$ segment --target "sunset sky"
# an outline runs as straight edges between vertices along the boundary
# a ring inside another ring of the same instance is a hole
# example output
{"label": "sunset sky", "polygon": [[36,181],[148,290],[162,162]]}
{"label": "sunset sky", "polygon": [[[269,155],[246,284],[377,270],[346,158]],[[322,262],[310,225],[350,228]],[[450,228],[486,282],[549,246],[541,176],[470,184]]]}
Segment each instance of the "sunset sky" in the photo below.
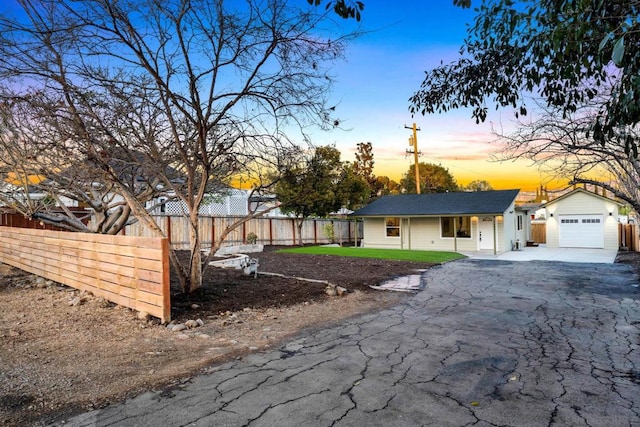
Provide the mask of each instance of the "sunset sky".
{"label": "sunset sky", "polygon": [[369,32],[351,43],[348,49],[346,62],[337,65],[333,71],[337,80],[332,96],[337,104],[337,114],[343,121],[343,129],[314,135],[314,143],[321,145],[334,144],[342,153],[342,160],[353,160],[356,144],[360,142],[372,142],[376,175],[386,175],[396,180],[408,169],[414,158],[405,155],[411,130],[403,128],[415,122],[421,130],[418,134],[419,149],[423,153],[419,161],[439,164],[447,168],[461,185],[473,180],[486,180],[496,189],[518,188],[531,191],[543,184],[548,184],[549,188],[564,187],[565,183],[549,183],[540,171],[525,161],[498,163],[490,160],[490,153],[498,149],[497,145],[488,143],[496,138],[491,134],[491,123],[512,127],[513,113],[507,110],[490,112],[487,122],[476,125],[469,110],[451,111],[444,115],[412,116],[408,110],[410,97],[419,88],[426,70],[455,59],[466,35],[466,24],[471,23],[474,15],[472,10],[455,7],[452,0],[437,0],[426,2],[414,0],[400,3],[384,1],[366,1],[360,24],[352,20],[341,24],[347,29],[359,28]]}

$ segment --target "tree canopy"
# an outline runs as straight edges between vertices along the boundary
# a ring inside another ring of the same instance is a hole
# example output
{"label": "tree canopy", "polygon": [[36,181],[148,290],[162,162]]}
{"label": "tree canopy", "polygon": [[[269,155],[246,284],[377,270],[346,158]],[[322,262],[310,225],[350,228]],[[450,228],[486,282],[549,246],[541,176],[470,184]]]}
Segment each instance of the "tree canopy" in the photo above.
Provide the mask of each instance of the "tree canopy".
{"label": "tree canopy", "polygon": [[[452,191],[458,191],[459,189],[455,179],[450,173],[447,168],[438,165],[422,162],[418,163],[420,182],[421,193],[436,193]],[[414,170],[414,165],[410,165],[408,170],[401,179],[400,186],[403,193],[416,193],[416,187]]]}
{"label": "tree canopy", "polygon": [[472,180],[470,183],[462,188],[466,191],[492,191],[493,189],[492,185],[487,181],[485,180]]}
{"label": "tree canopy", "polygon": [[[17,1],[20,10],[0,16],[0,105],[8,110],[25,112],[15,130],[18,138],[5,138],[3,142],[24,144],[31,130],[38,133],[27,142],[38,153],[47,153],[68,166],[90,162],[96,174],[87,180],[107,184],[124,200],[134,216],[158,236],[164,233],[146,209],[145,200],[123,179],[134,175],[120,175],[109,160],[116,148],[134,168],[139,167],[152,188],[162,188],[179,201],[188,220],[191,258],[180,266],[173,251],[171,256],[185,291],[196,290],[201,284],[201,238],[198,227],[200,206],[210,193],[226,190],[232,178],[241,174],[256,183],[266,182],[266,172],[284,171],[298,140],[306,140],[307,128],[331,128],[335,123],[328,96],[332,78],[328,71],[330,64],[342,57],[345,40],[320,9],[284,0],[229,2],[214,0],[132,1],[109,0]],[[166,172],[169,165],[181,175],[173,180]]]}
{"label": "tree canopy", "polygon": [[[600,143],[615,136],[615,129],[620,126],[635,126],[640,120],[640,0],[583,1],[563,0],[521,0],[517,1],[487,0],[478,5],[475,21],[469,26],[460,59],[428,71],[420,88],[410,99],[410,112],[423,114],[446,111],[462,107],[470,107],[476,122],[484,121],[490,107],[513,107],[517,116],[527,114],[526,94],[537,93],[547,105],[556,108],[564,117],[576,111],[579,106],[597,96],[597,87],[611,83],[611,89],[606,101],[594,117],[588,131]],[[637,142],[630,133],[624,141],[624,148],[637,156]],[[457,4],[466,6],[468,2],[458,0]]]}
{"label": "tree canopy", "polygon": [[286,171],[276,184],[275,191],[282,211],[296,216],[299,233],[300,245],[302,245],[301,232],[304,220],[311,216],[323,217],[344,207],[359,207],[368,196],[368,187],[366,181],[356,174],[352,164],[341,162],[339,150],[332,146],[322,146],[316,148],[313,154],[296,166]]}

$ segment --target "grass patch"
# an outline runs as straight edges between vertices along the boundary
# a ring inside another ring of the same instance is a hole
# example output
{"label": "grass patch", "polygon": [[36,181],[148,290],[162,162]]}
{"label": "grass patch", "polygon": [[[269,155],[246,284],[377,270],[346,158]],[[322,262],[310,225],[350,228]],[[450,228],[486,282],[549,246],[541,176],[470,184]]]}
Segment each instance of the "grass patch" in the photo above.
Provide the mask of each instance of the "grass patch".
{"label": "grass patch", "polygon": [[378,249],[368,248],[346,247],[320,246],[307,246],[277,250],[277,252],[286,253],[302,254],[321,255],[328,255],[348,257],[370,258],[391,260],[421,262],[428,263],[441,263],[463,258],[465,256],[455,252],[435,251],[401,250],[397,249]]}

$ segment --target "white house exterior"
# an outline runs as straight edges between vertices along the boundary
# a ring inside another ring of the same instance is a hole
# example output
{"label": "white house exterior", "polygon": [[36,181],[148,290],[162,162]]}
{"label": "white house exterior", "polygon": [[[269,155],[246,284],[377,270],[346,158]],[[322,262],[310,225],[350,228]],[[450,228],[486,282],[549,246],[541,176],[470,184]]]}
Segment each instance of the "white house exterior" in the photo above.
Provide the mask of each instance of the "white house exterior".
{"label": "white house exterior", "polygon": [[515,202],[519,190],[504,190],[500,191],[438,193],[432,194],[385,196],[354,212],[351,216],[363,219],[363,232],[362,247],[379,248],[473,252],[480,251],[500,253],[516,249],[517,243],[524,244],[527,235],[526,224],[528,219],[523,212],[516,213]]}
{"label": "white house exterior", "polygon": [[622,205],[615,201],[580,188],[578,188],[558,198],[548,202],[544,205],[546,221],[546,246],[555,248],[560,247],[618,249],[619,242],[618,237],[618,208]]}

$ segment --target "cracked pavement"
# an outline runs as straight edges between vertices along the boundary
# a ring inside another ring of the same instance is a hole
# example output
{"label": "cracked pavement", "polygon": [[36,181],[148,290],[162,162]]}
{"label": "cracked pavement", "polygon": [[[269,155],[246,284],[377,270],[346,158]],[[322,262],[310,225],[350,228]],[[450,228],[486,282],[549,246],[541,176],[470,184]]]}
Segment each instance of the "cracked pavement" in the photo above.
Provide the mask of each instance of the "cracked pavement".
{"label": "cracked pavement", "polygon": [[273,350],[210,368],[207,372],[170,389],[148,392],[127,401],[80,415],[64,422],[64,426],[389,426],[565,426],[617,426],[640,425],[640,294],[637,275],[627,265],[544,262],[513,262],[465,259],[431,269],[421,275],[424,289],[400,306],[349,320],[334,328],[311,332]]}

